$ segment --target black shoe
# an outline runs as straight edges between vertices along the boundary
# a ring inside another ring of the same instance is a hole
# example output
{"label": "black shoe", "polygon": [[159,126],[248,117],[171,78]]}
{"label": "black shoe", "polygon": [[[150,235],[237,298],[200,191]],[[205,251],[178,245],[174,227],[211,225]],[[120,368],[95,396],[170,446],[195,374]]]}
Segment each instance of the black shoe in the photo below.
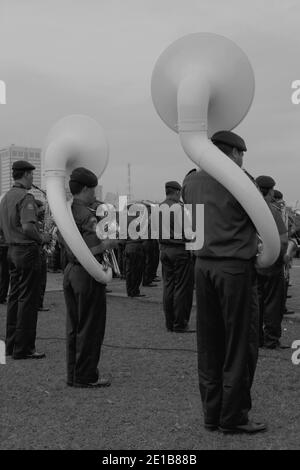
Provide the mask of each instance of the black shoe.
{"label": "black shoe", "polygon": [[133,298],[138,297],[144,297],[147,295],[143,294],[137,294],[133,295],[129,295],[129,297]]}
{"label": "black shoe", "polygon": [[225,434],[238,434],[243,433],[248,434],[252,434],[260,432],[263,432],[267,430],[267,426],[265,424],[261,423],[255,423],[249,420],[247,424],[237,425],[233,427],[228,427],[230,428],[219,426],[219,430]]}
{"label": "black shoe", "polygon": [[78,383],[74,382],[73,385],[76,388],[100,388],[109,387],[111,384],[110,380],[106,379],[98,379],[98,381],[94,383]]}
{"label": "black shoe", "polygon": [[207,430],[213,432],[211,431],[215,431],[219,429],[219,425],[217,424],[204,424],[204,428]]}
{"label": "black shoe", "polygon": [[285,344],[279,343],[276,347],[275,349],[290,349],[290,346]]}
{"label": "black shoe", "polygon": [[105,292],[108,293],[112,293],[113,291],[109,289],[105,289]]}
{"label": "black shoe", "polygon": [[177,328],[173,330],[174,332],[179,333],[195,333],[196,331],[195,329],[191,329],[188,327],[181,329]]}
{"label": "black shoe", "polygon": [[292,295],[288,295],[285,297],[290,298],[292,297]]}
{"label": "black shoe", "polygon": [[17,360],[24,359],[42,359],[46,357],[46,355],[47,354],[43,353],[34,352],[34,353],[21,356],[13,356],[13,359]]}
{"label": "black shoe", "polygon": [[275,350],[279,350],[290,349],[290,346],[281,344],[282,343],[278,343],[276,344],[268,345],[264,345],[263,348],[266,349]]}
{"label": "black shoe", "polygon": [[283,315],[291,315],[295,314],[295,311],[287,310],[283,312]]}
{"label": "black shoe", "polygon": [[156,284],[151,283],[147,284],[143,284],[143,287],[155,287],[158,285]]}
{"label": "black shoe", "polygon": [[50,308],[46,307],[41,307],[37,310],[40,311],[44,311],[45,312],[50,310]]}

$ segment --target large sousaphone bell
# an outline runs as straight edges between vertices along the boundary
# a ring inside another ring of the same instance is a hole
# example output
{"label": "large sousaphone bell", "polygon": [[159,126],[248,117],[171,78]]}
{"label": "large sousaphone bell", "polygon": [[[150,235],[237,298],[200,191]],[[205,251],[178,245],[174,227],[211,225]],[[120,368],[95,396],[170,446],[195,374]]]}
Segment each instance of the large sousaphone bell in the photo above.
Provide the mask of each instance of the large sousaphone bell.
{"label": "large sousaphone bell", "polygon": [[75,223],[70,206],[67,202],[66,197],[65,185],[72,170],[77,167],[84,167],[94,172],[99,179],[108,164],[108,144],[103,130],[95,120],[83,115],[71,115],[60,120],[51,130],[46,141],[43,153],[46,182],[47,199],[54,219],[61,234],[71,250],[82,265],[96,281],[107,284],[112,278],[112,268],[100,264],[94,257],[84,241]]}
{"label": "large sousaphone bell", "polygon": [[261,266],[268,266],[277,260],[280,249],[280,239],[274,219],[260,192],[242,170],[209,141],[213,133],[222,130],[231,130],[240,123],[250,108],[254,94],[254,74],[247,57],[240,48],[231,41],[221,36],[209,33],[195,33],[184,37],[171,44],[160,56],[155,66],[152,77],[152,97],[155,108],[161,118],[170,128],[179,133],[181,143],[184,150],[191,160],[221,183],[231,192],[244,208],[253,222],[263,242],[263,250],[256,262]]}

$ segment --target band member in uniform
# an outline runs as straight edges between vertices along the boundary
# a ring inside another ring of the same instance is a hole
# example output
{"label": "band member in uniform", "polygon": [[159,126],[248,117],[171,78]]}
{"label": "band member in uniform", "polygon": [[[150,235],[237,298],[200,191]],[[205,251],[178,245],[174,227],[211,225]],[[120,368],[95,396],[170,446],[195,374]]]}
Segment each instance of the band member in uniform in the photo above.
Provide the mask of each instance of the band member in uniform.
{"label": "band member in uniform", "polygon": [[[142,285],[149,287],[155,287],[158,285],[153,283],[154,277],[155,262],[156,262],[154,250],[154,244],[153,242],[157,241],[151,239],[151,205],[143,203],[146,205],[148,214],[148,230],[147,239],[143,240],[142,245],[143,243],[144,257],[143,272],[143,276]],[[156,269],[155,272],[156,274]]]}
{"label": "band member in uniform", "polygon": [[0,205],[0,230],[9,248],[8,252],[10,272],[10,290],[7,309],[6,352],[15,359],[39,359],[44,358],[46,354],[36,352],[35,347],[36,331],[39,295],[40,271],[40,253],[42,244],[50,241],[51,237],[47,234],[41,235],[38,230],[37,208],[34,197],[26,191],[32,188],[34,166],[24,160],[14,162],[12,169],[12,174],[14,181],[14,185],[4,196]]}
{"label": "band member in uniform", "polygon": [[[141,238],[131,239],[128,233],[128,237],[125,244],[124,254],[125,258],[125,269],[126,289],[128,297],[143,297],[146,295],[140,293],[140,286],[142,282],[143,275],[144,261],[144,256],[143,241]],[[132,216],[128,216],[128,224],[135,218]],[[129,204],[127,209],[129,210],[131,205]]]}
{"label": "band member in uniform", "polygon": [[196,332],[188,327],[191,312],[193,297],[193,269],[192,256],[190,251],[185,249],[186,240],[183,235],[183,222],[184,218],[183,205],[180,201],[181,187],[179,183],[175,181],[170,181],[165,184],[166,198],[160,205],[160,207],[165,204],[171,207],[176,205],[181,207],[180,214],[182,231],[181,235],[181,239],[174,238],[174,218],[176,217],[171,211],[170,216],[170,238],[163,238],[162,232],[163,224],[160,224],[160,258],[162,265],[163,289],[163,305],[164,309],[166,326],[167,330],[179,333],[185,333]]}
{"label": "band member in uniform", "polygon": [[[273,202],[274,205],[278,208],[281,214],[284,223],[287,228],[289,239],[292,232],[294,223],[292,217],[289,216],[289,212],[284,201],[282,192],[274,188]],[[290,280],[290,270],[292,266],[292,258],[291,260],[287,254],[285,257],[284,273],[285,283],[285,303],[283,313],[285,315],[295,314],[296,311],[288,310],[286,303],[288,297],[292,297],[288,293],[289,282]]]}
{"label": "band member in uniform", "polygon": [[[65,243],[68,259],[68,263],[64,271],[64,293],[67,311],[67,385],[84,388],[95,388],[106,387],[110,385],[110,380],[99,377],[98,364],[105,331],[106,315],[106,286],[96,281],[89,274],[78,261]],[[96,228],[97,220],[94,211],[88,207],[95,201],[95,189],[98,184],[97,176],[87,169],[81,167],[73,170],[69,183],[70,190],[73,196],[72,211],[75,222],[84,240],[96,258],[101,262],[103,250],[112,247],[112,242],[108,240],[100,241],[96,234]]]}
{"label": "band member in uniform", "polygon": [[281,213],[281,209],[272,203],[274,194],[275,181],[269,176],[258,176],[256,181],[272,213],[278,229],[281,241],[281,251],[279,257],[273,265],[267,268],[261,268],[257,269],[258,275],[258,288],[260,319],[260,345],[270,349],[283,349],[286,347],[280,344],[281,330],[281,325],[285,304],[286,296],[284,272],[284,258],[288,244],[287,228],[283,221]]}
{"label": "band member in uniform", "polygon": [[[258,319],[255,262],[258,247],[256,229],[245,211],[231,193],[220,183],[204,171],[193,172],[185,178],[183,191],[185,202],[192,205],[204,204],[204,243],[202,248],[196,252],[195,275],[196,279],[198,363],[199,383],[204,413],[205,428],[209,430],[219,429],[225,433],[252,433],[265,430],[266,426],[261,423],[254,423],[248,419],[248,413],[251,407],[251,398],[250,391],[256,364],[258,349]],[[244,140],[234,132],[220,131],[213,135],[212,142],[237,165],[242,167],[243,154],[246,149]]]}

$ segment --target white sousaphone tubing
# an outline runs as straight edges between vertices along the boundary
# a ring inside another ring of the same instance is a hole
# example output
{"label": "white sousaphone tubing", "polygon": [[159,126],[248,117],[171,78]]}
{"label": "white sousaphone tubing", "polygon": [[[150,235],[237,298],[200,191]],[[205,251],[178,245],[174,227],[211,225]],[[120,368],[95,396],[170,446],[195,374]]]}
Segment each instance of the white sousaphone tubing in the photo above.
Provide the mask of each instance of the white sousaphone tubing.
{"label": "white sousaphone tubing", "polygon": [[108,144],[102,129],[96,121],[87,116],[79,115],[71,115],[62,119],[53,127],[48,136],[44,151],[44,164],[46,180],[47,199],[56,224],[62,236],[78,260],[94,279],[105,284],[112,280],[112,268],[105,269],[94,257],[82,237],[78,229],[66,198],[65,183],[72,170],[77,167],[84,167],[94,172],[99,179],[105,169],[108,162]]}
{"label": "white sousaphone tubing", "polygon": [[214,132],[221,130],[231,130],[240,123],[250,108],[254,94],[254,74],[247,57],[242,50],[231,41],[221,36],[210,33],[195,33],[184,37],[171,44],[160,56],[155,66],[152,77],[151,88],[153,103],[160,117],[171,129],[179,133],[181,144],[189,158],[228,189],[241,204],[253,222],[263,242],[263,251],[257,256],[257,264],[262,267],[269,266],[275,262],[280,252],[280,239],[277,227],[271,212],[260,192],[246,174],[211,142],[210,138]]}

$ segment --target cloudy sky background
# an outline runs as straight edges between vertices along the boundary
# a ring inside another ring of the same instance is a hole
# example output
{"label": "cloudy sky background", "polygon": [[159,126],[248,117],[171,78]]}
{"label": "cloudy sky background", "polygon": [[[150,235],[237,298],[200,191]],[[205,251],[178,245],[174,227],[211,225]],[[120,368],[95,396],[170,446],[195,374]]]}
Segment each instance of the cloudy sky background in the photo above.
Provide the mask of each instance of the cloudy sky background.
{"label": "cloudy sky background", "polygon": [[161,200],[164,195],[164,182],[168,180],[182,180],[186,172],[194,166],[182,150],[177,136],[160,120],[153,107],[150,92],[151,76],[155,62],[163,50],[175,40],[187,34],[197,32],[211,32],[226,36],[238,44],[248,56],[255,72],[256,90],[253,104],[246,118],[236,129],[246,140],[248,149],[244,165],[252,175],[268,174],[272,176],[288,202],[293,203],[300,198],[300,105],[293,105],[291,83],[300,78],[300,37],[299,26],[300,6],[298,0],[250,0],[18,0],[0,0],[0,79],[5,81],[7,86],[7,105],[0,105],[0,148],[10,144],[42,147],[49,129],[59,118],[72,113],[86,114],[96,119],[105,130],[110,144],[110,161],[102,179],[104,190],[125,194],[127,190],[127,164],[131,163],[132,190],[134,197]]}

